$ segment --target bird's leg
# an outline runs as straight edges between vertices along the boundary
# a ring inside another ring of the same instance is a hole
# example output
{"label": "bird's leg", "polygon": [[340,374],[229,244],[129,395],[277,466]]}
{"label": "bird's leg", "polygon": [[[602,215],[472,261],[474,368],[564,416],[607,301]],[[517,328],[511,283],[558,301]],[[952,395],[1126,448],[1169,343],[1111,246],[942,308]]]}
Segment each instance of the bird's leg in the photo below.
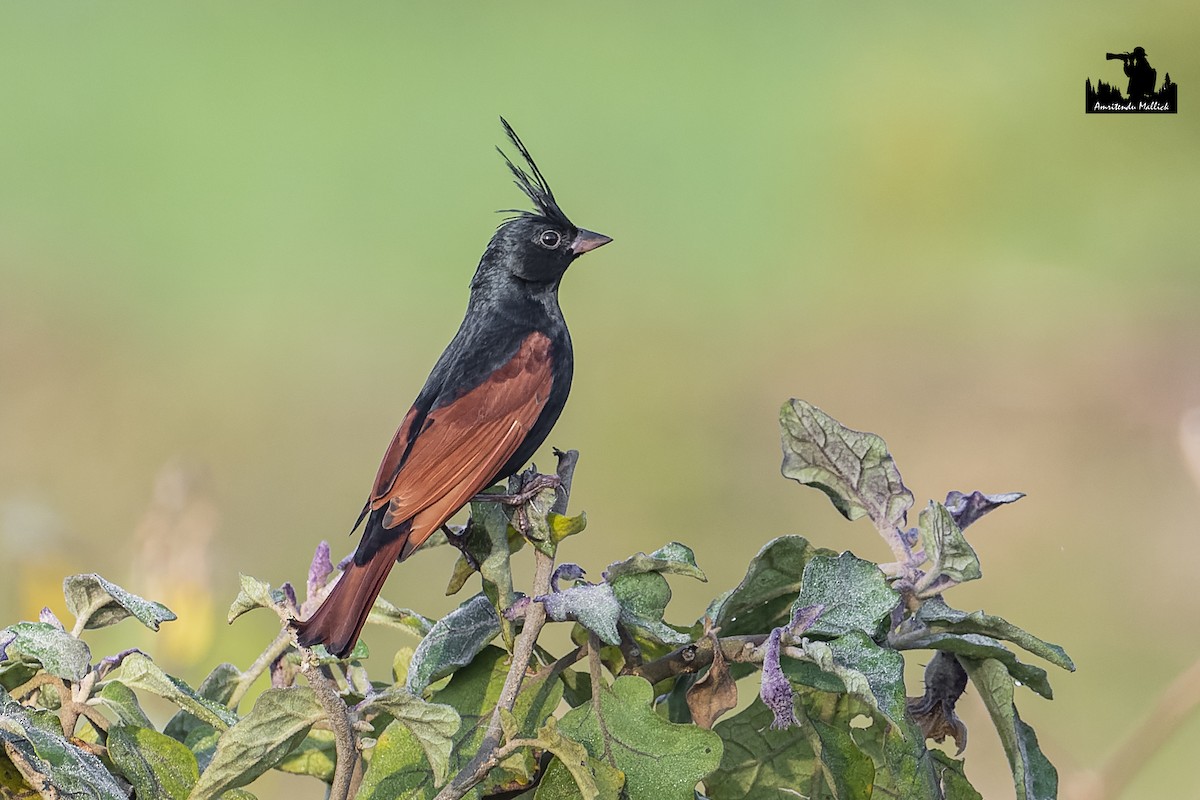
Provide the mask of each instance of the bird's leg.
{"label": "bird's leg", "polygon": [[472,570],[479,571],[480,565],[476,557],[471,553],[467,543],[468,535],[468,527],[465,527],[460,531],[456,533],[446,524],[442,524],[441,529],[450,545],[459,551],[466,562]]}

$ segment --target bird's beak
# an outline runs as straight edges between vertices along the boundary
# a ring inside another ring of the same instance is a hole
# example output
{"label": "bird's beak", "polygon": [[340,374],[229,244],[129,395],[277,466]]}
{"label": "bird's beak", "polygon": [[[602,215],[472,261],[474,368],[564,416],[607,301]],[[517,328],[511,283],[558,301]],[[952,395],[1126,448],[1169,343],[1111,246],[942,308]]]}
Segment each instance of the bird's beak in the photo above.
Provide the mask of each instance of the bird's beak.
{"label": "bird's beak", "polygon": [[571,251],[577,256],[602,246],[612,241],[611,237],[591,231],[580,229],[574,240],[570,246]]}

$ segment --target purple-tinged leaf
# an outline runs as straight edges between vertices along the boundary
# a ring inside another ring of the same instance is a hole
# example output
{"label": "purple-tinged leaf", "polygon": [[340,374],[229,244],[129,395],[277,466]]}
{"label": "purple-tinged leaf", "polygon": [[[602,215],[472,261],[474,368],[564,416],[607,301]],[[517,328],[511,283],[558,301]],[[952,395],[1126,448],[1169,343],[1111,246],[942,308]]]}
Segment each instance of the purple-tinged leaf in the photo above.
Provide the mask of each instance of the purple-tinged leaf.
{"label": "purple-tinged leaf", "polygon": [[956,491],[950,491],[944,504],[953,517],[960,530],[965,528],[999,506],[1012,503],[1026,496],[1020,492],[986,495],[978,491],[967,494]]}
{"label": "purple-tinged leaf", "polygon": [[586,573],[580,565],[568,562],[559,565],[552,574],[550,583],[554,592],[560,592],[559,581],[576,581],[582,579]]}
{"label": "purple-tinged leaf", "polygon": [[64,626],[49,607],[43,607],[39,614],[39,621],[45,623],[52,625],[63,631],[66,630]]}
{"label": "purple-tinged leaf", "polygon": [[788,627],[788,632],[792,637],[799,638],[813,626],[827,607],[824,603],[794,608],[791,621]]}
{"label": "purple-tinged leaf", "polygon": [[100,660],[94,668],[97,675],[97,680],[102,680],[114,669],[120,666],[125,658],[135,653],[146,655],[137,648],[129,648],[111,656],[106,657]]}
{"label": "purple-tinged leaf", "polygon": [[798,724],[794,709],[794,693],[790,682],[782,671],[780,660],[781,640],[782,628],[774,628],[765,644],[766,650],[764,657],[760,690],[760,697],[773,714],[774,718],[771,724],[771,729],[786,729]]}
{"label": "purple-tinged leaf", "polygon": [[875,434],[849,429],[816,407],[802,400],[794,399],[784,404],[780,414],[783,454],[782,474],[786,477],[823,491],[841,514],[851,521],[867,515],[880,530],[898,529],[905,524],[907,511],[914,505],[914,497],[902,482],[900,473],[882,438]]}
{"label": "purple-tinged leaf", "polygon": [[9,645],[16,640],[17,636],[14,632],[6,630],[4,631],[0,631],[0,661],[8,660],[8,656],[6,650]]}

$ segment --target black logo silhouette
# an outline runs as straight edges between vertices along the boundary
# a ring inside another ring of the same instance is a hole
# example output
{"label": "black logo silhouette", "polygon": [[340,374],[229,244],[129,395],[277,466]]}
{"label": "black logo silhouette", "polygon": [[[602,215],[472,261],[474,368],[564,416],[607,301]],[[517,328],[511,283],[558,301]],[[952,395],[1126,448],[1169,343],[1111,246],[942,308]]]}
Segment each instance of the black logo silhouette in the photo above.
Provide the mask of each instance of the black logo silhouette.
{"label": "black logo silhouette", "polygon": [[1129,52],[1119,53],[1106,53],[1106,61],[1120,60],[1123,65],[1123,71],[1128,80],[1126,96],[1122,96],[1120,89],[1100,80],[1094,87],[1090,78],[1086,80],[1085,88],[1086,100],[1085,113],[1178,113],[1177,84],[1171,82],[1169,73],[1165,74],[1161,87],[1156,91],[1157,72],[1149,63],[1145,49],[1139,45]]}

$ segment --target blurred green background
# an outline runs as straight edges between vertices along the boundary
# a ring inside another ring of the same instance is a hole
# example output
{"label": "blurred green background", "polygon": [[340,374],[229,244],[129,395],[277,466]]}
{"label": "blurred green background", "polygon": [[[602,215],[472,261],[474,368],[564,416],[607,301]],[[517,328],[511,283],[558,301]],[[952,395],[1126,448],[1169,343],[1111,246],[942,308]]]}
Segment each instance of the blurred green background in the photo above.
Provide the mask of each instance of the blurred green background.
{"label": "blurred green background", "polygon": [[[564,3],[411,4],[30,2],[0,9],[0,557],[18,577],[0,587],[4,623],[62,606],[58,583],[67,573],[92,570],[173,607],[184,619],[154,639],[125,627],[93,637],[96,651],[137,643],[192,681],[223,659],[246,664],[274,635],[269,614],[223,625],[239,571],[276,582],[301,580],[315,544],[326,537],[339,554],[391,433],[460,320],[470,276],[502,209],[524,204],[495,151],[503,113],[528,143],[572,219],[617,240],[574,266],[561,291],[578,358],[573,397],[549,443],[583,452],[572,503],[591,523],[564,553],[596,575],[610,562],[677,538],[693,546],[710,584],[677,583],[670,619],[690,623],[770,537],[789,532],[882,561],[888,552],[866,524],[845,524],[823,497],[780,478],[776,412],[788,396],[807,398],[851,426],[883,434],[920,503],[951,490],[1026,491],[1029,497],[971,529],[986,578],[952,592],[956,607],[985,608],[1067,647],[1081,669],[1054,677],[1057,701],[1017,697],[1072,797],[1175,675],[1196,659],[1198,467],[1190,474],[1181,441],[1181,416],[1200,403],[1200,129],[1192,109],[1200,103],[1199,5],[1165,0],[1131,8],[1125,3],[1062,4]],[[1102,56],[1139,45],[1181,86],[1177,117],[1083,115],[1085,77],[1123,84],[1119,64]],[[427,552],[395,571],[384,596],[432,615],[456,604],[442,593],[453,553]],[[975,696],[960,704],[972,731],[967,772],[988,798],[1011,796],[1006,764]],[[1128,797],[1178,796],[1200,743],[1200,721],[1192,720],[1134,784]],[[317,783],[278,776],[257,784],[263,798],[299,791],[319,796]],[[369,632],[384,673],[394,641]]]}

